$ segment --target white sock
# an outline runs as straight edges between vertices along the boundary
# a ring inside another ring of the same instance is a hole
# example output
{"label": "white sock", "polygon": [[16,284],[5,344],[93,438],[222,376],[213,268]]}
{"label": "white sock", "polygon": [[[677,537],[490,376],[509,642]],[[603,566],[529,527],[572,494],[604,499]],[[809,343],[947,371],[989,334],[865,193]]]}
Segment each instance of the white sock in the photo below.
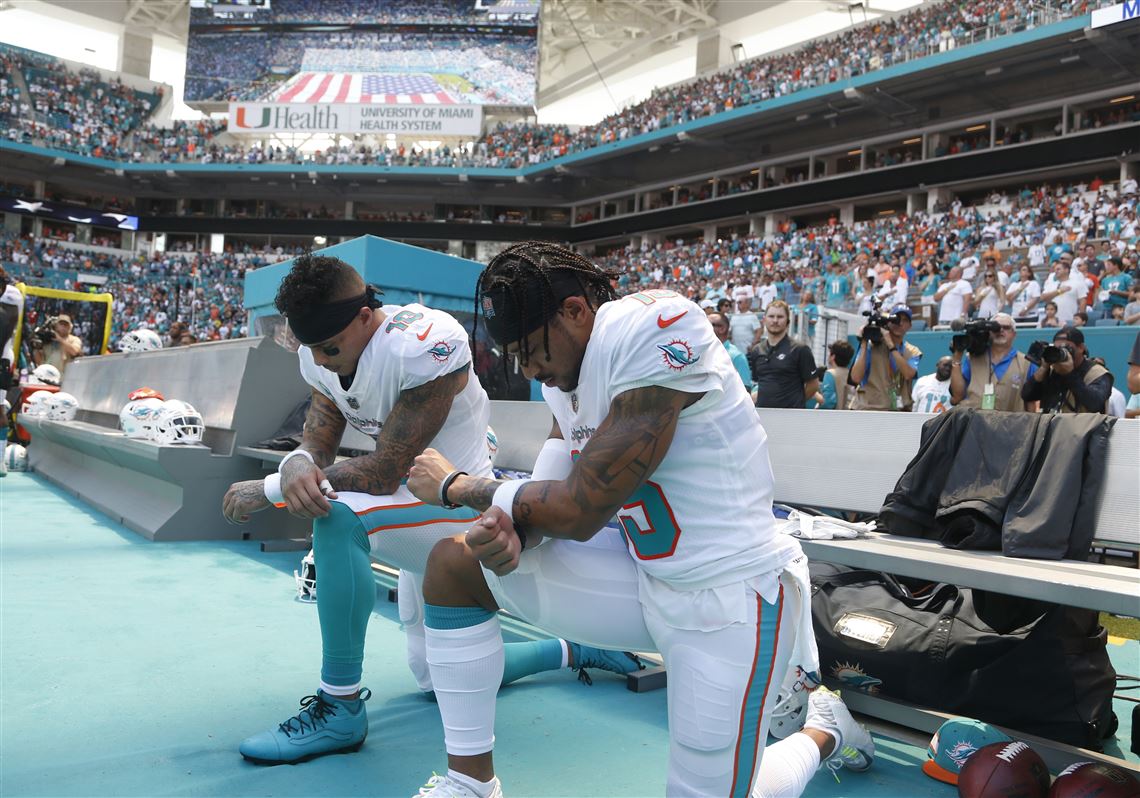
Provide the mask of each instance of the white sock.
{"label": "white sock", "polygon": [[438,629],[426,627],[426,649],[431,678],[444,727],[446,751],[451,755],[472,756],[493,750],[496,695],[504,674],[504,650],[498,616],[473,626],[454,629]]}
{"label": "white sock", "polygon": [[478,781],[472,777],[449,768],[448,777],[462,784],[484,798],[490,796],[494,788],[495,778],[487,782]]}
{"label": "white sock", "polygon": [[820,754],[818,746],[812,738],[802,733],[794,733],[785,739],[766,747],[757,776],[752,798],[798,798],[803,792],[820,765]]}

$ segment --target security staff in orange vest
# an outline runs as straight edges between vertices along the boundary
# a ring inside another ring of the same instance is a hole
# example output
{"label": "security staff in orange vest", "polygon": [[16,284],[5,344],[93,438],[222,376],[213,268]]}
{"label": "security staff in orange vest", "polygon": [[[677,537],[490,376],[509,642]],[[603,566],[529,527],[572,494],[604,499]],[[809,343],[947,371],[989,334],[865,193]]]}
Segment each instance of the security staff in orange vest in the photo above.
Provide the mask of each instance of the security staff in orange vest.
{"label": "security staff in orange vest", "polygon": [[975,355],[960,351],[954,352],[950,382],[952,404],[956,406],[1007,411],[1028,411],[1033,407],[1021,398],[1021,388],[1036,373],[1036,366],[1027,359],[1024,354],[1014,349],[1016,331],[1012,317],[1005,313],[997,313],[992,319],[1000,328],[990,334],[990,344],[985,352]]}

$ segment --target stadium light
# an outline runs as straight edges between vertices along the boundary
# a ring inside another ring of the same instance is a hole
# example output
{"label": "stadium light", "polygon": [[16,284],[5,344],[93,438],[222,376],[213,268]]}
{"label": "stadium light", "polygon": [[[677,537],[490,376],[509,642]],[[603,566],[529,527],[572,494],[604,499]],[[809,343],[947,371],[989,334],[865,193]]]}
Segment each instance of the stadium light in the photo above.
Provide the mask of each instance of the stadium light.
{"label": "stadium light", "polygon": [[681,131],[676,134],[676,139],[680,142],[684,142],[688,141],[692,138],[687,132]]}
{"label": "stadium light", "polygon": [[805,121],[810,118],[810,114],[806,113],[796,115],[795,120],[797,122],[801,122]]}
{"label": "stadium light", "polygon": [[905,140],[903,140],[901,144],[905,145],[921,143],[921,137],[915,137]]}
{"label": "stadium light", "polygon": [[1059,60],[1061,64],[1066,64],[1076,62],[1081,60],[1081,56],[1077,54],[1067,56],[1063,57]]}
{"label": "stadium light", "polygon": [[313,244],[317,246],[323,246],[327,244],[327,238],[324,236],[315,236],[313,239]]}
{"label": "stadium light", "polygon": [[525,183],[527,182],[527,178],[523,175],[517,175],[515,179],[517,184],[518,183]]}
{"label": "stadium light", "polygon": [[852,87],[848,87],[843,90],[844,97],[850,100],[858,100],[863,98],[863,94],[856,88]]}
{"label": "stadium light", "polygon": [[317,173],[314,171],[308,171],[307,176],[312,180],[316,180],[317,178]]}
{"label": "stadium light", "polygon": [[987,124],[980,124],[972,126],[965,128],[966,132],[975,132],[982,131],[987,129]]}
{"label": "stadium light", "polygon": [[1135,99],[1137,97],[1134,95],[1128,95],[1126,96],[1118,97],[1110,100],[1110,104],[1117,104],[1130,101]]}
{"label": "stadium light", "polygon": [[1003,70],[1003,66],[997,66],[986,69],[984,73],[986,77],[993,76],[1000,74]]}

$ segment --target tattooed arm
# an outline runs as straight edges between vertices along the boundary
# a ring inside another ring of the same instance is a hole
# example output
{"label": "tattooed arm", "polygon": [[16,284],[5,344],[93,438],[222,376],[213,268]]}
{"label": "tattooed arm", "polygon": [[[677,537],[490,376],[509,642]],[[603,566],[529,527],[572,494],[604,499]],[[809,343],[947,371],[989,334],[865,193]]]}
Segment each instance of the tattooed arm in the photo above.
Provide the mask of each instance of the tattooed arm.
{"label": "tattooed arm", "polygon": [[376,449],[373,453],[341,462],[328,468],[324,472],[335,490],[364,492],[376,495],[387,495],[395,492],[410,469],[414,460],[436,436],[445,424],[455,396],[466,388],[469,370],[465,367],[448,375],[442,376],[415,388],[402,391],[378,436]]}
{"label": "tattooed arm", "polygon": [[[320,469],[333,462],[347,422],[333,402],[314,388],[310,407],[306,415],[300,448],[312,454],[315,464],[302,457],[294,457],[286,464],[282,479],[282,491],[286,499],[286,505],[292,513],[306,517],[322,516],[328,509],[328,504],[320,489],[320,482],[325,478]],[[223,516],[231,522],[241,524],[249,521],[249,515],[268,508],[270,503],[264,492],[264,481],[259,479],[233,483],[223,498]]]}
{"label": "tattooed arm", "polygon": [[[600,529],[656,469],[668,451],[681,411],[698,401],[703,394],[684,393],[656,385],[624,392],[614,399],[607,416],[581,453],[565,481],[533,481],[521,489],[514,498],[512,513],[516,525],[552,537],[587,541]],[[494,494],[501,482],[461,476],[448,491],[448,499],[483,511],[489,508]]]}
{"label": "tattooed arm", "polygon": [[347,424],[346,420],[334,403],[318,390],[313,389],[311,405],[306,415],[300,448],[310,452],[319,467],[324,468],[333,464]]}

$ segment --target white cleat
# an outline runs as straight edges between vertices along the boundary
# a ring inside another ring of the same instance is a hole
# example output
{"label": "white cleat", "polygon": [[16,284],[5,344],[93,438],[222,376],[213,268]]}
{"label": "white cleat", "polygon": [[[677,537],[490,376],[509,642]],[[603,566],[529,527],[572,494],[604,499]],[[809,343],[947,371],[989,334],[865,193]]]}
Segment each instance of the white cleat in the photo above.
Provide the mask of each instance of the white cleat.
{"label": "white cleat", "polygon": [[413,798],[422,798],[426,796],[433,798],[503,798],[501,783],[498,778],[494,778],[492,791],[486,796],[481,795],[462,783],[447,775],[434,774]]}
{"label": "white cleat", "polygon": [[867,771],[873,763],[875,750],[874,743],[868,731],[855,720],[838,694],[821,686],[812,692],[809,698],[805,727],[828,731],[838,737],[833,753],[820,765],[831,770],[833,774],[841,768],[846,767],[855,772]]}

